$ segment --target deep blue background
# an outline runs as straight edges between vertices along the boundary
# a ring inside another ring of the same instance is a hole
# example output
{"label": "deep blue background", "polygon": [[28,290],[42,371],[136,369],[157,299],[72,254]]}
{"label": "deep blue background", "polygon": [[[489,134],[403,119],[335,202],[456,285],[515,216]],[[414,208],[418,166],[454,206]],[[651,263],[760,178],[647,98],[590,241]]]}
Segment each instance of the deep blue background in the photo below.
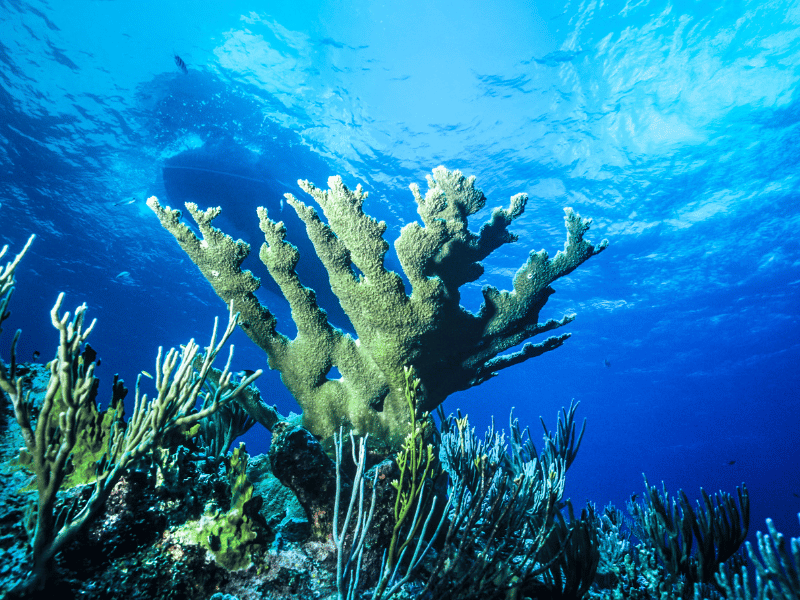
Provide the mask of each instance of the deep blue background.
{"label": "deep blue background", "polygon": [[[699,498],[699,488],[730,491],[747,481],[753,504],[752,531],[763,528],[768,515],[785,534],[798,535],[800,396],[800,255],[797,157],[800,65],[800,8],[797,3],[727,2],[712,11],[712,3],[655,1],[632,3],[429,2],[337,2],[297,3],[226,2],[215,8],[188,2],[0,2],[0,242],[17,252],[31,232],[38,237],[18,272],[18,287],[0,347],[6,358],[13,329],[24,329],[18,352],[24,361],[36,350],[49,357],[56,341],[47,313],[61,290],[70,310],[85,301],[98,323],[90,341],[103,358],[99,372],[106,395],[116,372],[132,385],[139,370],[152,370],[158,346],[175,347],[193,337],[206,344],[214,318],[226,309],[143,203],[151,194],[176,207],[186,200],[223,207],[222,229],[258,244],[255,206],[263,205],[291,225],[291,207],[279,205],[284,190],[305,198],[294,182],[305,177],[321,187],[332,173],[371,192],[365,210],[388,223],[392,240],[417,213],[408,187],[440,163],[474,175],[490,200],[473,229],[517,191],[532,196],[525,215],[513,224],[521,240],[489,257],[483,282],[505,289],[530,250],[547,249],[552,256],[564,244],[563,206],[595,218],[590,240],[610,239],[609,249],[560,282],[541,319],[577,312],[570,340],[557,351],[507,370],[486,384],[448,399],[445,410],[463,409],[481,433],[493,417],[505,427],[510,409],[539,436],[539,415],[553,428],[557,411],[575,398],[589,423],[583,446],[568,476],[567,493],[574,501],[623,504],[631,493],[643,491],[642,475]],[[264,357],[243,334],[235,334],[237,368],[264,368]],[[296,407],[274,373],[258,381],[264,395],[286,412]],[[293,333],[284,303],[267,285],[261,298],[280,314],[283,332]],[[323,292],[324,276],[306,255],[302,272],[308,284]],[[268,433],[254,430],[247,438],[250,451],[267,449]],[[480,286],[465,288],[465,304],[477,310]],[[172,61],[175,52],[189,65],[186,75]],[[253,257],[247,265],[262,276],[266,271]]]}

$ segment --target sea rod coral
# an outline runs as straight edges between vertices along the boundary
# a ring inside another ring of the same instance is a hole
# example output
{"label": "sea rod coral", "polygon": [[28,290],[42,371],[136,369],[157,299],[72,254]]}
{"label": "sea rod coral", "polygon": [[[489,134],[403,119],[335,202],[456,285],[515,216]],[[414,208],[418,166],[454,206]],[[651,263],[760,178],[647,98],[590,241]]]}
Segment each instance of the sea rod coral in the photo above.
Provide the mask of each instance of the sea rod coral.
{"label": "sea rod coral", "polygon": [[[383,267],[388,244],[383,237],[387,226],[364,213],[362,206],[368,194],[359,186],[350,191],[338,176],[328,179],[329,190],[322,191],[306,180],[297,182],[321,207],[327,222],[323,221],[316,210],[287,193],[285,198],[305,223],[308,235],[329,275],[331,288],[354,327],[357,338],[332,326],[316,301],[314,291],[302,285],[294,268],[300,258],[297,249],[285,240],[284,223],[271,220],[263,206],[256,209],[265,238],[259,255],[290,304],[298,332],[293,340],[278,332],[276,316],[253,295],[261,281],[240,266],[251,251],[247,242],[235,241],[212,225],[221,208],[199,209],[193,202],[185,205],[198,226],[202,239],[180,221],[181,213],[150,198],[147,203],[225,302],[234,301],[242,316],[242,328],[267,354],[270,367],[279,371],[283,381],[303,409],[303,426],[320,438],[329,438],[344,424],[362,435],[368,433],[395,449],[403,442],[410,421],[404,395],[404,366],[411,365],[422,383],[424,405],[416,407],[419,412],[431,411],[453,393],[484,383],[500,370],[559,347],[571,334],[556,335],[509,353],[503,353],[530,338],[564,326],[574,319],[574,314],[538,323],[539,314],[554,289],[549,285],[607,247],[606,240],[595,246],[583,238],[591,222],[566,208],[567,242],[552,260],[545,251],[533,252],[515,275],[511,292],[485,285],[483,306],[474,314],[460,306],[460,286],[477,280],[484,272],[480,262],[500,246],[518,239],[507,227],[523,213],[528,195],[513,195],[509,208],[496,208],[477,234],[468,230],[468,217],[483,208],[487,199],[471,178],[439,166],[428,179],[428,192],[423,196],[416,185],[410,185],[422,222],[406,224],[394,246],[412,291],[408,296],[401,276]],[[328,377],[335,367],[341,376]]]}

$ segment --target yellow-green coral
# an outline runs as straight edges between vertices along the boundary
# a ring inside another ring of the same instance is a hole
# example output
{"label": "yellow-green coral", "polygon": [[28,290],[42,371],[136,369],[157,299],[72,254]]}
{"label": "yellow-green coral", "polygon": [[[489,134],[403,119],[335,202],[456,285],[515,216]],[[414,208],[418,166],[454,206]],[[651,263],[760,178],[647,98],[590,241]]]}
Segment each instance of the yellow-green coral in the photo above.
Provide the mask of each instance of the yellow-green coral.
{"label": "yellow-green coral", "polygon": [[228,570],[238,570],[246,568],[252,563],[250,558],[252,551],[258,548],[258,534],[255,528],[251,514],[257,513],[261,497],[253,497],[253,487],[246,475],[248,456],[245,449],[245,444],[241,443],[232,453],[228,474],[230,479],[232,499],[230,510],[223,514],[217,513],[203,517],[199,524],[197,540],[213,553],[217,561]]}
{"label": "yellow-green coral", "polygon": [[[483,305],[477,314],[461,308],[459,287],[482,276],[481,260],[502,245],[518,239],[507,227],[522,214],[528,198],[524,193],[513,196],[508,208],[496,208],[477,234],[468,230],[468,217],[481,209],[487,200],[472,178],[439,166],[428,179],[429,190],[423,197],[415,184],[411,188],[422,222],[405,225],[394,247],[413,291],[407,296],[401,276],[383,267],[388,246],[383,237],[387,227],[361,210],[367,195],[359,186],[350,191],[338,176],[328,179],[329,190],[323,192],[306,180],[298,183],[321,207],[327,222],[312,208],[288,193],[285,198],[303,220],[315,250],[329,274],[330,285],[354,327],[357,338],[330,325],[312,290],[303,286],[294,268],[300,258],[297,249],[286,241],[284,223],[272,221],[263,207],[257,211],[265,242],[258,255],[290,304],[298,333],[293,340],[278,332],[276,317],[254,297],[261,281],[240,266],[251,250],[247,243],[234,240],[211,225],[221,208],[200,209],[191,202],[185,206],[197,224],[202,238],[180,221],[181,212],[160,205],[154,196],[147,203],[226,303],[234,300],[243,317],[242,328],[267,354],[270,367],[279,371],[283,381],[303,409],[304,426],[317,436],[327,439],[342,426],[351,426],[356,434],[385,440],[391,448],[399,448],[408,433],[409,415],[403,392],[403,366],[412,365],[421,382],[425,403],[416,409],[431,411],[450,394],[482,383],[502,369],[559,347],[570,334],[556,335],[508,354],[502,353],[532,337],[571,323],[573,315],[538,323],[539,313],[554,290],[549,285],[606,247],[605,240],[595,247],[583,238],[591,222],[566,209],[566,247],[551,260],[545,251],[533,252],[515,275],[511,292],[485,286]],[[328,377],[335,367],[342,376]]]}

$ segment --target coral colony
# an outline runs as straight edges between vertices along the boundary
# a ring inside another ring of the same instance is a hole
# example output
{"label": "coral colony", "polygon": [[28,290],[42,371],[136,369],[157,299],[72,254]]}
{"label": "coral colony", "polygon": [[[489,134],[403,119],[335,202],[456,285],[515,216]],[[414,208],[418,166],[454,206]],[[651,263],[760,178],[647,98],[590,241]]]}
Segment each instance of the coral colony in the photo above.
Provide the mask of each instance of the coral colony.
{"label": "coral colony", "polygon": [[[553,290],[552,283],[607,247],[584,240],[590,222],[566,208],[567,244],[552,260],[544,251],[532,252],[514,277],[511,292],[484,286],[482,308],[474,314],[461,307],[459,288],[483,275],[481,261],[500,246],[518,240],[507,228],[523,212],[528,196],[516,194],[507,208],[496,208],[476,235],[466,223],[487,201],[472,179],[439,166],[429,178],[426,195],[411,185],[422,223],[406,224],[394,246],[411,292],[407,295],[402,277],[384,267],[386,225],[362,212],[366,193],[332,176],[326,192],[303,180],[298,184],[322,208],[325,218],[289,193],[285,198],[301,218],[355,335],[334,327],[295,271],[300,255],[285,239],[285,227],[257,209],[265,240],[259,255],[290,305],[297,332],[293,340],[278,332],[276,317],[254,295],[260,280],[240,267],[251,249],[212,226],[221,209],[185,205],[202,237],[181,222],[181,214],[151,198],[146,202],[229,307],[228,325],[201,350],[194,341],[156,357],[154,398],[147,398],[137,380],[133,415],[124,419],[124,382],[115,378],[106,411],[99,410],[94,351],[86,342],[95,324],[85,325],[86,305],[63,314],[61,295],[50,314],[59,338],[57,354],[46,366],[16,362],[17,331],[0,371],[3,485],[0,506],[0,575],[4,597],[148,598],[238,600],[262,598],[421,599],[596,598],[799,598],[800,540],[785,541],[769,522],[769,535],[759,535],[757,552],[748,544],[749,565],[740,550],[749,528],[749,495],[743,485],[735,496],[722,492],[692,503],[682,491],[673,496],[645,482],[646,494],[628,504],[629,519],[613,506],[576,509],[563,496],[566,473],[576,457],[586,427],[577,428],[575,404],[564,410],[538,450],[529,432],[511,417],[508,432],[490,430],[480,439],[464,415],[445,415],[439,406],[452,393],[479,385],[505,368],[560,347],[570,334],[557,335],[511,350],[527,340],[569,324],[573,314],[539,323],[539,314]],[[212,366],[237,325],[261,348],[303,410],[301,415],[284,416],[263,401],[253,383],[262,372],[230,373],[232,347],[222,371]],[[8,318],[15,273],[34,238],[0,272],[0,326]],[[230,452],[235,439],[254,426],[264,426],[273,433],[269,454],[249,457],[242,442]],[[429,414],[439,408],[439,426]]]}
{"label": "coral colony", "polygon": [[[506,355],[500,353],[532,337],[568,324],[574,316],[538,323],[538,314],[554,290],[549,285],[607,247],[605,240],[596,248],[583,238],[590,222],[566,209],[567,243],[552,261],[544,251],[532,254],[514,278],[512,293],[485,287],[483,308],[475,315],[460,307],[459,287],[482,276],[481,260],[502,245],[518,239],[507,228],[523,212],[528,196],[514,195],[507,209],[497,208],[477,235],[468,230],[467,218],[482,208],[487,200],[472,179],[439,166],[428,179],[429,190],[423,198],[416,185],[411,187],[423,225],[412,223],[404,227],[394,247],[413,291],[407,296],[401,276],[384,268],[386,226],[363,212],[362,205],[367,196],[359,186],[351,192],[338,177],[329,178],[329,190],[323,192],[305,180],[298,183],[321,206],[328,223],[323,222],[316,211],[289,194],[285,198],[306,224],[307,232],[329,275],[330,285],[357,333],[357,339],[332,326],[316,302],[314,291],[303,286],[294,270],[300,257],[293,246],[285,242],[283,224],[272,221],[262,207],[257,210],[265,240],[259,255],[290,304],[298,333],[293,341],[278,332],[275,316],[253,296],[260,282],[240,266],[250,251],[249,245],[225,235],[211,224],[221,211],[217,208],[202,211],[194,204],[186,204],[203,237],[201,241],[180,219],[181,212],[162,208],[154,197],[147,203],[226,303],[232,302],[241,313],[242,327],[265,354],[303,410],[303,426],[316,437],[329,438],[345,423],[358,435],[370,434],[397,449],[408,432],[409,414],[403,395],[405,366],[412,366],[423,390],[419,411],[433,411],[449,394],[481,384],[502,369],[559,347],[570,335],[555,336]],[[342,377],[326,378],[335,366]]]}

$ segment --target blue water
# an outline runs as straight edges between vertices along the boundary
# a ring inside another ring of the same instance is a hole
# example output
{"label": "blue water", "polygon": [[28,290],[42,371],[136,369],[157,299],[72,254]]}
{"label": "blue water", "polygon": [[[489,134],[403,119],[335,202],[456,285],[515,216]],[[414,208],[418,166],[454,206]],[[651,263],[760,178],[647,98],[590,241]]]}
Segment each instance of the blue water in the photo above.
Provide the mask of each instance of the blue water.
{"label": "blue water", "polygon": [[[13,329],[23,328],[19,358],[50,357],[56,339],[47,313],[62,290],[71,309],[85,301],[98,324],[89,341],[101,354],[101,394],[109,394],[114,372],[132,385],[139,370],[152,370],[158,347],[208,341],[214,316],[225,317],[224,305],[143,203],[150,194],[175,207],[188,198],[203,206],[223,205],[222,229],[257,244],[256,205],[291,224],[291,207],[279,205],[284,190],[308,200],[293,182],[302,177],[323,186],[332,173],[371,192],[365,210],[388,223],[390,240],[417,214],[409,187],[440,164],[474,175],[490,201],[473,222],[474,229],[518,191],[532,196],[525,214],[512,226],[521,239],[488,257],[484,282],[506,289],[530,250],[563,248],[563,206],[595,219],[590,240],[610,239],[609,248],[560,282],[540,319],[578,313],[566,345],[447,400],[445,410],[463,409],[481,432],[493,417],[505,426],[510,409],[538,435],[540,414],[552,428],[558,409],[575,399],[588,423],[584,444],[568,476],[567,494],[576,502],[623,503],[643,488],[642,475],[699,498],[699,489],[732,491],[746,481],[752,497],[752,534],[770,516],[783,533],[797,536],[800,505],[800,210],[798,166],[800,99],[800,4],[785,2],[627,2],[368,2],[364,0],[299,3],[135,1],[28,2],[0,0],[0,242],[16,252],[32,232],[38,236],[22,266],[0,350],[6,358]],[[243,334],[234,335],[236,368],[265,368],[265,357]],[[297,407],[273,372],[257,382],[264,396],[285,412]],[[265,287],[260,298],[278,313],[284,333],[293,333],[287,309],[274,288]],[[304,281],[324,289],[324,271],[304,254]],[[254,430],[246,438],[251,453],[268,448],[268,433]],[[480,286],[465,288],[463,301],[472,311],[480,305]],[[266,271],[253,256],[245,265],[266,278]],[[174,53],[188,65],[186,75],[174,64]]]}

